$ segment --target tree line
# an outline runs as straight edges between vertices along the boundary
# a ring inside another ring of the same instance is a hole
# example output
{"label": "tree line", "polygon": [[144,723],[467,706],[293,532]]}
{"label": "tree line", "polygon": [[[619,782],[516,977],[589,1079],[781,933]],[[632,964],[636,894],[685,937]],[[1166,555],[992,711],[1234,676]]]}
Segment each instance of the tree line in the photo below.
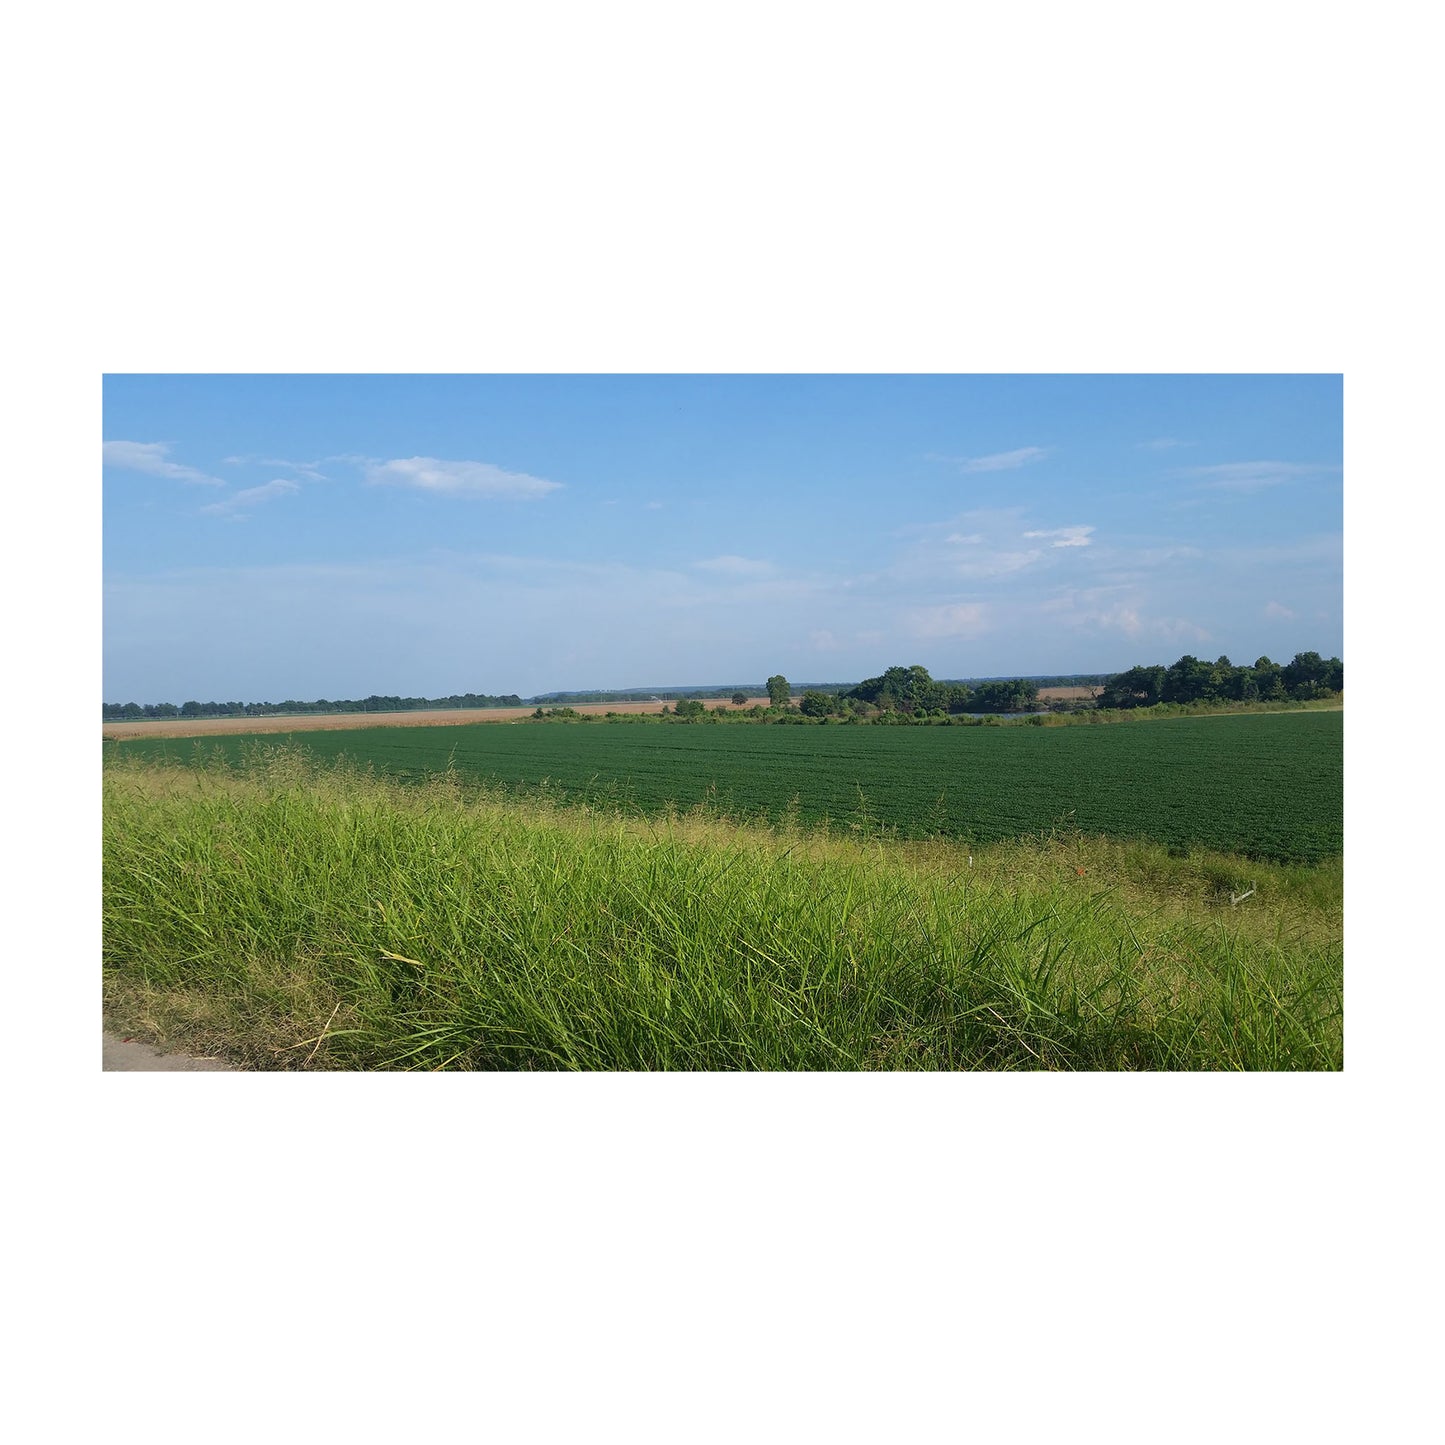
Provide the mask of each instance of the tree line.
{"label": "tree line", "polygon": [[1136,666],[1110,679],[1096,702],[1100,708],[1130,709],[1168,703],[1188,703],[1215,700],[1250,702],[1296,700],[1301,702],[1343,692],[1342,662],[1337,658],[1323,659],[1318,652],[1301,652],[1283,666],[1262,655],[1251,665],[1234,665],[1226,655],[1210,663],[1187,654],[1171,665]]}
{"label": "tree line", "polygon": [[[1051,706],[1067,708],[1133,709],[1165,703],[1303,701],[1336,695],[1344,691],[1341,659],[1322,657],[1318,652],[1300,652],[1287,664],[1277,664],[1264,655],[1250,665],[1235,666],[1226,655],[1210,663],[1187,654],[1171,665],[1137,666],[1117,675],[1097,674],[1103,689],[1093,704],[1055,703]],[[876,720],[937,718],[951,715],[1020,713],[1039,710],[1040,679],[990,679],[969,683],[935,680],[923,665],[891,666],[880,675],[834,692],[808,688],[797,702],[797,711],[808,717],[872,718]],[[772,712],[791,708],[791,690],[786,678],[778,674],[767,680]],[[1042,679],[1043,684],[1079,684],[1079,676]]]}
{"label": "tree line", "polygon": [[169,703],[139,705],[133,702],[122,704],[103,704],[103,721],[108,722],[158,718],[207,718],[371,712],[391,712],[453,708],[462,709],[522,706],[522,700],[517,694],[499,695],[467,693],[436,699],[375,695],[362,699],[301,701],[288,700],[277,703],[210,702],[188,701],[179,706]]}
{"label": "tree line", "polygon": [[[1132,709],[1157,705],[1219,701],[1306,701],[1343,692],[1342,661],[1303,651],[1283,665],[1263,655],[1251,665],[1234,665],[1226,655],[1210,662],[1187,654],[1171,665],[1138,666],[1107,678],[1095,706],[1105,709]],[[810,718],[924,718],[973,713],[990,714],[1017,713],[1038,709],[1039,679],[994,679],[966,683],[935,680],[925,667],[892,665],[881,674],[833,692],[809,687],[796,702],[796,712]],[[103,704],[104,722],[181,717],[186,719],[422,710],[522,707],[520,696],[466,693],[436,699],[375,695],[360,699],[244,703],[187,701],[183,704]],[[791,685],[782,674],[768,678],[769,714],[794,711]],[[729,694],[720,690],[677,702],[675,716],[692,719],[705,713],[702,697],[723,698]],[[748,703],[748,694],[738,691],[730,698],[736,708]],[[571,713],[569,709],[551,709],[548,715]]]}

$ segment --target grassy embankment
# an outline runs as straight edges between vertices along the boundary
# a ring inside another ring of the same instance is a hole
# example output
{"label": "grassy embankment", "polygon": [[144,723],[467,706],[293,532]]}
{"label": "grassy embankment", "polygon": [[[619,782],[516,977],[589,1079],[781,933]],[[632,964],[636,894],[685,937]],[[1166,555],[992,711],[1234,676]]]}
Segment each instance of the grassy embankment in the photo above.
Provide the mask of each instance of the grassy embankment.
{"label": "grassy embankment", "polygon": [[[344,769],[321,769],[298,753],[281,748],[243,773],[110,760],[105,771],[104,977],[107,1014],[117,1027],[263,1069],[1337,1069],[1342,1063],[1341,867],[1287,867],[1200,853],[1174,858],[1161,846],[1062,835],[976,849],[972,868],[960,844],[734,823],[703,810],[648,819],[493,794],[451,776],[406,786]],[[1229,896],[1249,879],[1258,891],[1234,908]]]}

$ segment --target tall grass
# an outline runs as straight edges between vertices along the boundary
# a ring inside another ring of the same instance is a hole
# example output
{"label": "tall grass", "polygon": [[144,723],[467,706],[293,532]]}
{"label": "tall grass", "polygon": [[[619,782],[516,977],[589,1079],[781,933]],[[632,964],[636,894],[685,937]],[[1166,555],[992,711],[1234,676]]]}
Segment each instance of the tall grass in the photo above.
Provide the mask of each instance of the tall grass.
{"label": "tall grass", "polygon": [[[648,819],[493,796],[452,776],[408,787],[345,768],[322,770],[284,747],[255,754],[244,772],[114,762],[105,769],[104,968],[107,1013],[121,1027],[267,1069],[1337,1069],[1342,1063],[1339,871],[1244,864],[1219,855],[1171,858],[1164,849],[1061,835],[968,855],[957,846],[738,824],[705,812]],[[1237,908],[1228,900],[1252,881],[1256,893]]]}

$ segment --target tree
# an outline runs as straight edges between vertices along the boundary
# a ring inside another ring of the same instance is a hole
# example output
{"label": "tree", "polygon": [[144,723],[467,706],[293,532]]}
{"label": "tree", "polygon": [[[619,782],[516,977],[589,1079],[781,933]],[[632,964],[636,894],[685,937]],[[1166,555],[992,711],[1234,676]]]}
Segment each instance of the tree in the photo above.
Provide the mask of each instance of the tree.
{"label": "tree", "polygon": [[768,678],[766,685],[770,700],[770,705],[775,708],[780,708],[786,705],[791,696],[791,687],[785,676],[778,674]]}
{"label": "tree", "polygon": [[675,715],[682,718],[690,719],[701,716],[705,710],[703,702],[697,699],[684,698],[678,701],[675,706]]}
{"label": "tree", "polygon": [[1292,697],[1305,698],[1316,696],[1323,688],[1328,665],[1318,652],[1310,651],[1296,654],[1292,661],[1282,668],[1283,685]]}
{"label": "tree", "polygon": [[1212,697],[1229,697],[1233,695],[1237,671],[1227,655],[1221,655],[1213,665],[1206,688],[1206,695]]}
{"label": "tree", "polygon": [[739,692],[735,692],[732,696],[731,700],[734,706],[741,707],[745,706],[748,701],[747,693]]}
{"label": "tree", "polygon": [[1265,701],[1275,701],[1285,697],[1282,676],[1282,668],[1266,655],[1263,655],[1254,662],[1254,670],[1259,699]]}
{"label": "tree", "polygon": [[863,681],[845,695],[873,704],[884,711],[897,711],[908,714],[935,709],[948,703],[950,688],[934,681],[923,665],[916,664],[909,666],[891,666],[881,675]]}
{"label": "tree", "polygon": [[1257,701],[1259,697],[1259,680],[1256,671],[1251,667],[1243,665],[1234,669],[1224,695],[1234,700],[1250,702]]}
{"label": "tree", "polygon": [[1164,682],[1162,700],[1171,703],[1187,703],[1200,700],[1209,695],[1213,676],[1213,666],[1187,653],[1166,670]]}
{"label": "tree", "polygon": [[1032,706],[1037,700],[1037,684],[1016,678],[1015,680],[993,680],[980,683],[974,691],[972,700],[975,710],[982,712],[1021,712]]}
{"label": "tree", "polygon": [[800,710],[805,715],[813,717],[823,717],[828,715],[834,710],[834,700],[828,695],[816,690],[809,690],[804,692],[800,704]]}
{"label": "tree", "polygon": [[1149,666],[1137,666],[1111,678],[1098,699],[1098,707],[1115,709],[1154,705],[1161,701],[1166,671],[1162,665]]}

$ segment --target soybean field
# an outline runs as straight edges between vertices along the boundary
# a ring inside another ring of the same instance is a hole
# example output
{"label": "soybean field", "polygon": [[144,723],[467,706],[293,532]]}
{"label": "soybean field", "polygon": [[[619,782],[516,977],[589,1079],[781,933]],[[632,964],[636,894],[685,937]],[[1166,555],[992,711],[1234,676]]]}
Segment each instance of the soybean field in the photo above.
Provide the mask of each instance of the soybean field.
{"label": "soybean field", "polygon": [[[593,723],[455,726],[443,729],[394,727],[297,735],[290,741],[322,761],[342,758],[392,777],[415,779],[447,770],[503,789],[644,812],[703,807],[726,815],[872,832],[891,828],[904,837],[942,836],[985,843],[1062,828],[1297,863],[1317,862],[1342,851],[1343,743],[1342,713],[1203,717],[1097,727],[888,727]],[[274,733],[266,738],[160,739],[105,743],[126,755],[238,766],[280,741]]]}

